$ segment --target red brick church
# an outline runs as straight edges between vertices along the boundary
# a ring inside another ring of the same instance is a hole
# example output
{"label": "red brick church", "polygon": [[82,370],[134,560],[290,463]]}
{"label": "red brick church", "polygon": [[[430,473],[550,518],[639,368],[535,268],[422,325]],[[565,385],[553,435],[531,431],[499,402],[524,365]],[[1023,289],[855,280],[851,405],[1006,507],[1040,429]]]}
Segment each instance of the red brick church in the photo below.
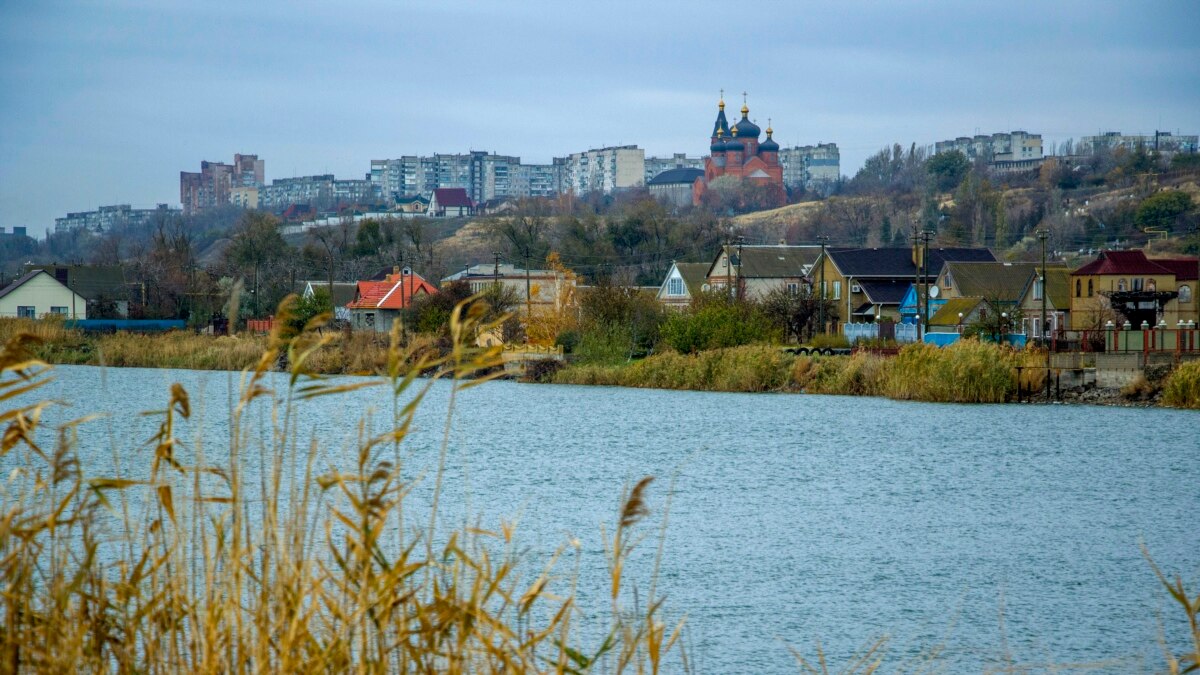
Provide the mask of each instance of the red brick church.
{"label": "red brick church", "polygon": [[724,110],[725,104],[722,97],[711,137],[710,156],[706,158],[704,175],[696,179],[693,185],[693,204],[699,204],[711,181],[722,176],[732,176],[762,183],[778,185],[782,190],[783,184],[783,170],[779,160],[779,145],[772,138],[773,129],[768,126],[765,141],[759,142],[760,128],[748,119],[749,108],[745,103],[741,109],[742,118],[732,128],[728,125]]}

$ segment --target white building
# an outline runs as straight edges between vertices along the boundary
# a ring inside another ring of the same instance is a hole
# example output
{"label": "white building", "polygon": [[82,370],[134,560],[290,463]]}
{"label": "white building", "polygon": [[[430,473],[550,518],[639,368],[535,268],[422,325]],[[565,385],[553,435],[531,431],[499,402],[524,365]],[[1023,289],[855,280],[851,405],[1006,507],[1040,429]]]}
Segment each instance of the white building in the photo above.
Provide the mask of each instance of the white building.
{"label": "white building", "polygon": [[779,151],[779,158],[783,171],[783,184],[790,188],[802,187],[807,190],[826,192],[832,188],[840,178],[840,153],[836,143],[819,143],[815,145],[809,145],[784,148]]}
{"label": "white building", "polygon": [[12,284],[0,291],[0,317],[12,317],[36,319],[49,315],[60,316],[71,319],[86,319],[86,299],[57,280],[44,270],[38,269],[29,272],[16,280]]}
{"label": "white building", "polygon": [[526,164],[520,164],[515,167],[515,171],[510,180],[511,197],[552,197],[560,192],[558,174],[554,165]]}
{"label": "white building", "polygon": [[986,135],[981,134],[970,137],[960,137],[935,143],[934,148],[935,154],[956,150],[961,151],[970,161],[981,160],[997,171],[1017,171],[1038,168],[1044,159],[1042,138],[1040,134],[1032,134],[1019,129],[1008,133],[1002,132]]}
{"label": "white building", "polygon": [[645,182],[645,157],[644,150],[634,145],[626,145],[587,150],[559,158],[554,158],[554,163],[560,174],[560,190],[580,195],[592,192],[610,193],[616,190],[643,186]]}
{"label": "white building", "polygon": [[159,204],[153,209],[135,209],[126,203],[117,205],[101,206],[95,211],[68,213],[66,217],[55,219],[55,232],[63,232],[84,229],[97,233],[101,233],[132,226],[144,225],[153,222],[157,218],[181,215],[181,210],[170,207],[166,204]]}
{"label": "white building", "polygon": [[651,157],[645,159],[644,185],[649,185],[652,180],[661,173],[674,169],[704,169],[704,157],[687,157],[685,153],[675,153],[670,157]]}
{"label": "white building", "polygon": [[1131,152],[1141,147],[1148,151],[1196,153],[1198,149],[1198,142],[1200,138],[1196,135],[1176,135],[1169,132],[1156,132],[1152,134],[1139,134],[1125,135],[1118,131],[1114,131],[1095,136],[1085,136],[1080,139],[1078,150],[1087,153],[1094,153],[1103,149],[1115,150],[1119,147]]}

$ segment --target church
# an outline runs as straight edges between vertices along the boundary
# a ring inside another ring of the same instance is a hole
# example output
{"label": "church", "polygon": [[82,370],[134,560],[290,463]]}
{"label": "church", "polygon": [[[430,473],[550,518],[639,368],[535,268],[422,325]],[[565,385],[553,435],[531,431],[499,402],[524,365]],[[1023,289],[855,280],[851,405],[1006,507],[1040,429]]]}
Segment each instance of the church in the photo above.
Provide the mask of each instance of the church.
{"label": "church", "polygon": [[783,168],[779,161],[779,144],[772,139],[773,129],[768,125],[765,141],[759,142],[760,128],[748,118],[749,109],[744,100],[739,121],[730,128],[725,115],[723,95],[718,105],[719,110],[711,136],[710,155],[705,161],[704,175],[697,178],[693,186],[693,204],[699,205],[710,183],[721,176],[730,176],[767,184],[774,184],[783,189]]}

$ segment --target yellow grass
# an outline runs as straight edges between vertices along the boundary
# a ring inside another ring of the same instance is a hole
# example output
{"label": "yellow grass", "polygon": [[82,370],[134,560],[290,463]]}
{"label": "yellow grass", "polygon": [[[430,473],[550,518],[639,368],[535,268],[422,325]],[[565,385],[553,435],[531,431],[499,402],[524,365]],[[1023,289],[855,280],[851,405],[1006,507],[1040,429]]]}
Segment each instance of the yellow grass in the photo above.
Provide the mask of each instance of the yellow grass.
{"label": "yellow grass", "polygon": [[[643,479],[619,501],[605,544],[611,573],[602,592],[611,602],[596,642],[582,642],[575,627],[585,619],[575,606],[574,576],[560,561],[578,556],[579,544],[569,540],[546,559],[523,565],[512,525],[446,528],[437,517],[448,444],[428,471],[434,501],[427,511],[404,510],[417,468],[402,471],[400,452],[417,406],[434,381],[415,379],[423,370],[452,381],[447,433],[456,395],[499,361],[499,349],[480,350],[467,346],[481,319],[457,309],[452,321],[453,348],[443,357],[405,351],[393,333],[382,376],[351,382],[323,379],[308,366],[337,339],[330,335],[288,335],[283,329],[256,343],[264,349],[244,377],[240,396],[228,413],[230,464],[210,465],[201,449],[183,445],[176,434],[192,413],[189,392],[173,384],[148,445],[136,438],[113,450],[125,463],[143,461],[142,470],[102,477],[84,475],[79,462],[76,430],[87,418],[37,433],[50,401],[23,402],[53,375],[35,356],[36,337],[12,336],[0,357],[0,401],[5,401],[3,453],[18,467],[0,492],[0,568],[4,582],[0,608],[0,670],[32,672],[577,672],[658,672],[668,663],[685,668],[677,642],[681,626],[662,621],[662,601],[653,588],[629,589],[623,572],[650,504],[650,479]],[[322,439],[298,439],[293,424],[308,399],[369,387],[382,389],[396,401],[384,430],[362,421],[346,466],[326,468],[313,465]],[[286,390],[273,391],[268,371],[284,354],[291,366]],[[271,423],[261,437],[251,433],[247,409],[268,406]],[[242,466],[261,459],[263,480],[246,481]]]}

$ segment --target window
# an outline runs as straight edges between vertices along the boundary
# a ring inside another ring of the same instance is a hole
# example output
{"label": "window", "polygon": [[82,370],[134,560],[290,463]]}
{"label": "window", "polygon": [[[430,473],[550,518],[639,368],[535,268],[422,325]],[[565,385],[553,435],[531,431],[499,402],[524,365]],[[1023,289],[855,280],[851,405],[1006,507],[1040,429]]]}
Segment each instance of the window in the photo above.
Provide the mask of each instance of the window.
{"label": "window", "polygon": [[1151,278],[1147,280],[1146,286],[1146,290],[1152,292],[1156,292],[1156,283],[1155,279]]}
{"label": "window", "polygon": [[1076,280],[1075,289],[1075,297],[1081,297],[1081,286],[1082,288],[1081,280]]}
{"label": "window", "polygon": [[18,306],[17,311],[17,316],[21,318],[36,318],[36,308],[33,306]]}
{"label": "window", "polygon": [[1042,279],[1035,280],[1033,291],[1034,292],[1033,299],[1036,300],[1042,300],[1042,290],[1044,283]]}
{"label": "window", "polygon": [[66,316],[68,313],[68,308],[64,306],[51,306],[50,310],[52,314]]}
{"label": "window", "polygon": [[668,285],[667,294],[670,296],[680,296],[684,295],[682,278],[674,277],[668,280]]}
{"label": "window", "polygon": [[1140,278],[1132,279],[1132,291],[1143,291],[1143,280]]}
{"label": "window", "polygon": [[1125,292],[1127,289],[1126,280],[1123,278],[1118,280],[1117,291],[1120,292]]}
{"label": "window", "polygon": [[841,293],[841,281],[833,281],[833,299],[840,299]]}
{"label": "window", "polygon": [[789,282],[787,285],[787,291],[789,295],[797,295],[799,290],[799,285],[795,282]]}
{"label": "window", "polygon": [[1186,303],[1191,301],[1192,297],[1192,291],[1189,285],[1184,285],[1179,287],[1178,292],[1178,298],[1181,303]]}
{"label": "window", "polygon": [[1089,279],[1087,287],[1087,297],[1093,297],[1094,291],[1093,280]]}

